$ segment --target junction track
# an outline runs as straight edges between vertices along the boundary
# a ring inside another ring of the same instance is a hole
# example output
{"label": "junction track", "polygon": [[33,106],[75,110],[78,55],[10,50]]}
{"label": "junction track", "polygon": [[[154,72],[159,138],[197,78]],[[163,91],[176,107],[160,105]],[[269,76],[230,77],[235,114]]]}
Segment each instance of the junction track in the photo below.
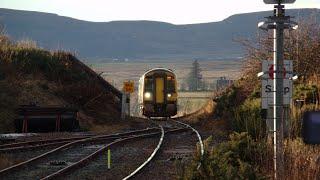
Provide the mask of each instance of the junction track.
{"label": "junction track", "polygon": [[[104,162],[100,162],[100,166],[105,168],[100,170],[105,173],[97,176],[93,175],[88,177],[95,177],[95,179],[121,179],[140,178],[144,179],[153,178],[154,172],[150,174],[150,167],[156,167],[157,155],[162,156],[164,152],[168,151],[167,147],[162,144],[170,144],[181,137],[187,137],[183,139],[194,139],[188,143],[188,152],[193,152],[195,145],[195,136],[185,133],[191,130],[197,134],[197,139],[201,148],[201,158],[203,154],[203,145],[200,134],[193,128],[187,124],[171,119],[166,121],[153,121],[153,123],[159,127],[155,127],[122,133],[102,135],[94,135],[72,138],[64,138],[52,139],[47,141],[43,140],[16,143],[1,145],[0,150],[1,153],[16,151],[22,151],[35,150],[58,146],[58,147],[4,169],[0,170],[0,176],[10,179],[24,178],[25,179],[48,179],[65,178],[69,179],[86,178],[87,174],[82,173],[87,172],[94,174],[97,169],[85,170],[85,168],[93,164],[98,163],[97,157],[112,147],[116,158],[112,159],[122,167],[128,162],[121,162],[121,158],[117,158],[117,153],[121,148],[133,146],[132,148],[138,148],[137,153],[139,157],[134,157],[129,155],[124,159],[134,159],[130,168],[126,171],[117,168],[113,168],[106,170]],[[143,155],[139,151],[143,151],[143,149],[148,150]],[[155,144],[155,137],[158,137],[157,144]],[[153,144],[153,151],[151,148],[150,144]],[[171,150],[175,145],[170,145]],[[181,141],[174,144],[178,144],[185,141]]]}

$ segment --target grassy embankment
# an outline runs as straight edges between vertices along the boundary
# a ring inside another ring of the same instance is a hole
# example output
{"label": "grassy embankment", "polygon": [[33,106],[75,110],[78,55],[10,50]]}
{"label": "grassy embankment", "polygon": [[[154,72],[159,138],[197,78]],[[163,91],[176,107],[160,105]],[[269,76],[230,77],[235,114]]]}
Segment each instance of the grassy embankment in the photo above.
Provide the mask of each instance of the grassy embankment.
{"label": "grassy embankment", "polygon": [[119,101],[113,93],[107,91],[99,81],[96,75],[83,68],[74,55],[67,52],[59,51],[48,51],[37,47],[35,42],[29,40],[25,41],[12,42],[8,37],[2,34],[0,37],[0,133],[10,132],[14,132],[13,122],[16,116],[15,110],[19,105],[28,104],[32,102],[36,102],[42,106],[72,106],[80,109],[79,117],[82,127],[86,128],[90,128],[97,124],[112,120],[119,116]]}
{"label": "grassy embankment", "polygon": [[[247,54],[243,68],[243,75],[234,85],[222,93],[216,101],[215,115],[227,121],[233,133],[230,134],[230,140],[213,147],[209,145],[214,137],[207,139],[205,157],[203,161],[203,165],[198,171],[196,168],[199,151],[195,156],[193,164],[185,168],[181,176],[182,179],[272,179],[273,175],[273,154],[272,141],[268,140],[266,122],[261,117],[261,100],[260,96],[261,84],[256,74],[261,71],[261,59],[272,59],[272,53],[269,52],[273,45],[270,32],[259,37],[257,42],[242,41],[247,49]],[[304,103],[300,104],[294,103],[291,109],[291,113],[288,125],[288,135],[285,140],[284,153],[285,169],[283,179],[316,179],[320,177],[320,146],[304,144],[301,137],[302,121],[302,117],[303,113],[309,110],[319,110],[320,90],[320,70],[317,66],[320,62],[320,25],[315,21],[309,20],[309,22],[300,21],[300,29],[294,32],[286,33],[287,38],[285,44],[285,59],[289,59],[293,60],[294,66],[294,70],[300,77],[294,84],[294,93],[293,100],[304,100]]]}

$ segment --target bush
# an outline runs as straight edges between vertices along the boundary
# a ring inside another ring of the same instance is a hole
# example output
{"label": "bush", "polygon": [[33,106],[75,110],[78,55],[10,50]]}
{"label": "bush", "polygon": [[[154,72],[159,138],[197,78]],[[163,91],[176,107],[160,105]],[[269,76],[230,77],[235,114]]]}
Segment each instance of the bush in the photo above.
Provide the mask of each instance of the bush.
{"label": "bush", "polygon": [[191,166],[187,167],[187,169],[181,177],[181,179],[219,179],[223,180],[228,179],[263,179],[263,176],[259,172],[258,159],[265,155],[265,144],[260,144],[256,142],[246,133],[236,133],[236,132],[230,135],[230,140],[226,142],[220,144],[212,148],[209,152],[208,145],[211,140],[211,138],[208,139],[206,145],[206,150],[204,158],[202,162],[201,168],[197,171],[197,164],[199,157],[195,158]]}
{"label": "bush", "polygon": [[294,90],[293,99],[300,99],[305,100],[305,103],[310,104],[308,103],[313,103],[315,104],[318,100],[318,89],[316,85],[300,84],[296,84]]}
{"label": "bush", "polygon": [[250,136],[254,138],[255,139],[260,139],[264,137],[265,137],[266,131],[266,125],[265,121],[261,118],[261,99],[247,99],[243,104],[234,110],[234,119],[232,122],[232,126],[234,131],[241,132],[248,132]]}
{"label": "bush", "polygon": [[226,90],[221,96],[216,99],[217,105],[215,109],[215,114],[218,116],[224,116],[230,113],[230,108],[232,108],[236,106],[236,101],[235,103],[238,90],[236,87],[232,86],[232,87]]}

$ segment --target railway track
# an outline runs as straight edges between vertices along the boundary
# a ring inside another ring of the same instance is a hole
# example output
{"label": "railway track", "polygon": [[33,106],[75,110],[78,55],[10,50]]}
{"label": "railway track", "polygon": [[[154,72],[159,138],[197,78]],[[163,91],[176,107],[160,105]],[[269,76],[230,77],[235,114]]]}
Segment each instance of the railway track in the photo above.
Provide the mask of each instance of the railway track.
{"label": "railway track", "polygon": [[46,159],[47,157],[51,155],[51,156],[56,154],[68,148],[70,149],[73,146],[89,143],[94,143],[108,141],[110,142],[115,141],[116,143],[117,139],[119,139],[123,138],[134,137],[140,134],[153,133],[159,128],[149,128],[145,129],[120,133],[105,135],[100,135],[86,138],[72,141],[65,144],[54,149],[44,153],[40,155],[27,160],[9,167],[4,169],[0,170],[0,177],[4,176],[9,177],[17,171],[21,170],[24,166],[28,168],[34,166],[36,162]]}
{"label": "railway track", "polygon": [[[172,119],[170,119],[170,121],[176,123],[174,124],[166,122],[168,121],[153,122],[161,127],[165,126],[166,127],[171,128],[187,130],[186,129],[192,130],[196,135],[198,140],[198,142],[200,145],[200,157],[201,157],[197,167],[198,169],[200,168],[204,153],[204,147],[200,133],[198,131],[188,124]],[[160,139],[159,143],[156,148],[153,152],[147,159],[147,160],[142,163],[139,167],[130,174],[124,178],[122,179],[125,180],[126,180],[133,177],[140,171],[141,172],[142,170],[146,165],[147,164],[151,162],[155,155],[159,150],[164,139],[164,134],[163,134]],[[175,130],[171,131],[174,132]],[[170,132],[169,130],[167,133]],[[179,126],[176,125],[178,124]]]}
{"label": "railway track", "polygon": [[[159,124],[160,124],[165,127],[170,128],[179,128],[188,130],[192,130],[192,132],[197,136],[194,136],[191,134],[184,132],[181,135],[180,133],[175,135],[173,134],[169,135],[169,133],[165,133],[167,134],[164,141],[168,143],[164,146],[156,159],[154,163],[151,162],[151,166],[149,166],[144,170],[139,170],[143,172],[141,172],[134,178],[137,179],[167,179],[178,178],[174,175],[170,176],[170,172],[171,170],[176,168],[175,166],[170,157],[167,157],[168,152],[176,147],[180,145],[181,146],[182,145],[178,143],[184,143],[183,141],[179,142],[180,141],[177,137],[183,136],[187,136],[189,138],[184,138],[189,140],[193,139],[189,136],[193,136],[196,140],[200,147],[200,155],[199,153],[200,159],[197,166],[198,170],[201,166],[201,163],[203,158],[204,150],[204,146],[199,132],[188,124],[172,119],[167,119],[167,121],[158,121],[154,123]],[[188,146],[188,148],[192,148],[191,152],[193,152],[194,148],[196,144],[193,144],[193,146],[190,146],[190,141],[189,144],[183,144],[184,148]],[[142,164],[149,163],[149,159]],[[161,168],[161,164],[164,166],[168,166],[165,168]],[[173,140],[172,137],[174,137],[178,139],[179,140]],[[169,141],[173,141],[174,145],[171,144],[172,142],[168,142]],[[166,172],[166,176],[164,176],[163,172]],[[158,174],[154,172],[158,171]],[[168,146],[169,143],[170,145]],[[191,155],[194,153],[190,154]]]}
{"label": "railway track", "polygon": [[[80,140],[96,136],[94,135],[84,135],[86,136],[67,138],[59,138],[43,140],[39,140],[29,141],[14,143],[0,145],[0,153],[11,152],[17,151],[21,151],[32,150],[45,147],[52,147],[60,145],[63,145],[73,141]],[[155,130],[158,128],[146,128],[149,130]],[[139,131],[134,131],[136,132],[143,131],[145,130],[137,130]],[[103,136],[98,139],[102,139],[104,138]],[[117,135],[121,135],[121,132],[120,134]]]}
{"label": "railway track", "polygon": [[[156,147],[152,152],[149,157],[134,170],[122,179],[129,179],[139,174],[143,174],[144,167],[152,161],[155,156],[160,150],[165,138],[165,134],[189,130],[191,130],[196,133],[201,149],[201,158],[204,152],[203,145],[200,134],[193,128],[187,124],[171,119],[169,121],[155,122],[158,127],[149,128],[140,130],[121,133],[105,135],[91,136],[72,138],[64,138],[54,139],[47,141],[43,140],[8,144],[0,146],[0,152],[6,152],[12,150],[27,150],[40,148],[44,147],[59,146],[59,147],[27,160],[4,169],[0,170],[0,176],[15,179],[24,172],[18,172],[24,169],[30,169],[34,168],[36,169],[34,174],[39,174],[32,177],[33,180],[36,177],[38,179],[55,179],[71,173],[93,161],[98,155],[100,155],[112,146],[116,145],[120,145],[127,142],[160,135],[158,143]],[[52,169],[55,169],[44,173],[42,169],[37,167],[43,166],[43,161],[48,160],[48,157],[56,157],[56,159],[64,159],[63,156],[67,159],[72,153],[79,150],[69,150],[76,147],[73,146],[85,145],[83,144],[98,144],[95,148],[91,148],[90,152],[81,153],[81,158],[73,158],[71,163],[66,164],[62,167]],[[72,151],[68,154],[67,151]],[[61,155],[61,151],[64,155]],[[199,161],[199,167],[201,165]],[[36,165],[40,163],[41,165]]]}
{"label": "railway track", "polygon": [[0,153],[11,152],[15,151],[19,151],[30,150],[43,147],[49,147],[57,145],[65,144],[72,141],[83,139],[90,137],[93,137],[91,136],[82,136],[84,137],[65,138],[61,138],[45,140],[27,141],[26,142],[12,143],[8,144],[0,145]]}
{"label": "railway track", "polygon": [[[93,153],[87,156],[76,163],[63,169],[52,174],[42,179],[51,179],[56,178],[60,176],[65,173],[69,172],[88,162],[95,157],[105,151],[113,145],[127,142],[131,140],[137,139],[150,137],[153,136],[161,134],[160,135],[160,136],[157,147],[156,147],[151,155],[148,159],[149,159],[150,162],[151,160],[155,155],[160,148],[161,145],[163,140],[165,129],[161,126],[159,126],[160,132],[156,132],[143,134],[125,138],[116,140],[104,146]],[[139,166],[135,171],[131,173],[126,177],[123,179],[128,179],[132,177],[142,169],[148,162],[146,162]],[[171,130],[166,131],[168,132],[174,132],[182,130],[183,129],[173,129]]]}
{"label": "railway track", "polygon": [[197,130],[190,125],[182,122],[180,121],[175,120],[171,119],[171,121],[173,121],[182,125],[191,129],[197,136],[200,147],[200,161],[199,161],[197,169],[199,169],[201,167],[201,163],[203,159],[204,153],[204,146],[201,135],[200,134]]}

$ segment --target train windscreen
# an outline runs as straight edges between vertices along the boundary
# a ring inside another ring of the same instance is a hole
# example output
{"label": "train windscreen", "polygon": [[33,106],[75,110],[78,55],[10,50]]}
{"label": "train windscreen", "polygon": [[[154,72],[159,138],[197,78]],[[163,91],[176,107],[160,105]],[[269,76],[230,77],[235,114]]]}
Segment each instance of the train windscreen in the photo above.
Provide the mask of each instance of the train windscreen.
{"label": "train windscreen", "polygon": [[175,92],[175,82],[173,77],[169,76],[167,78],[167,86],[168,92]]}
{"label": "train windscreen", "polygon": [[145,85],[144,83],[145,91],[151,90],[150,91],[154,90],[153,89],[153,78],[147,77],[145,79]]}

